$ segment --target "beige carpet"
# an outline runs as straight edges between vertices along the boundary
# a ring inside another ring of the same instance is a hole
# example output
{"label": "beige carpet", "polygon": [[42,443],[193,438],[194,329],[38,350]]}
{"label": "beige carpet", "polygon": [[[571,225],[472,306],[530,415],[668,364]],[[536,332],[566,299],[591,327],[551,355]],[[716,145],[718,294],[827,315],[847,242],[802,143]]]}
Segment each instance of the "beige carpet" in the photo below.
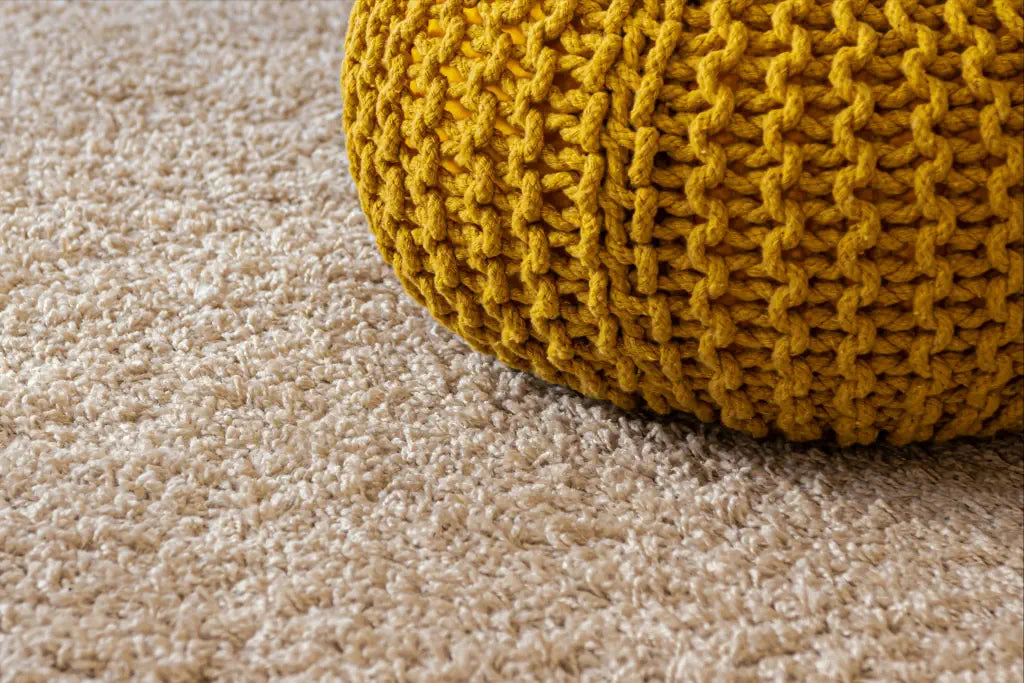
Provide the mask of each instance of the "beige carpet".
{"label": "beige carpet", "polygon": [[0,680],[393,680],[931,680],[939,678],[1018,681],[1024,676],[1022,437],[928,448],[849,450],[758,442],[686,421],[651,421],[545,384],[474,353],[407,298],[376,253],[346,169],[337,80],[347,6],[337,3],[0,4]]}

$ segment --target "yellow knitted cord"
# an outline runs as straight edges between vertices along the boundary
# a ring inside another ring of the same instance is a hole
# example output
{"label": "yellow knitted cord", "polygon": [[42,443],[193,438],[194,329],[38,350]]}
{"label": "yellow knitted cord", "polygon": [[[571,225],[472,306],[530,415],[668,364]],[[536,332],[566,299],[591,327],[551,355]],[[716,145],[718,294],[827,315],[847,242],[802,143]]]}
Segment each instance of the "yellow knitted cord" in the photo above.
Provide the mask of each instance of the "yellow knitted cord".
{"label": "yellow knitted cord", "polygon": [[671,0],[358,0],[349,24],[342,84],[351,168],[379,248],[411,295],[476,348],[546,379],[630,409],[644,403],[657,412],[684,411],[760,436],[776,431],[799,440],[833,436],[843,443],[896,442],[990,434],[1024,424],[1024,0],[832,0],[708,0],[702,4]]}

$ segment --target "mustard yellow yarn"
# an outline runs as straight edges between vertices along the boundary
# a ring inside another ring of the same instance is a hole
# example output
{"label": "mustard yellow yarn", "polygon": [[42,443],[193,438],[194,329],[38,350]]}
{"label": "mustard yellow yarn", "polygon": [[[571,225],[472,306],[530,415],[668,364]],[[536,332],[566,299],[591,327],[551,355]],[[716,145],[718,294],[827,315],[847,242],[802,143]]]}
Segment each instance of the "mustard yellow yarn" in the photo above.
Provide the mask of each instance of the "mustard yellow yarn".
{"label": "mustard yellow yarn", "polygon": [[779,2],[632,0],[358,0],[350,21],[342,80],[351,167],[380,250],[410,293],[476,348],[546,379],[623,406],[685,411],[760,436],[776,431],[798,440],[832,436],[844,443],[895,442],[985,434],[1024,426],[1024,24],[1021,0],[783,0]]}

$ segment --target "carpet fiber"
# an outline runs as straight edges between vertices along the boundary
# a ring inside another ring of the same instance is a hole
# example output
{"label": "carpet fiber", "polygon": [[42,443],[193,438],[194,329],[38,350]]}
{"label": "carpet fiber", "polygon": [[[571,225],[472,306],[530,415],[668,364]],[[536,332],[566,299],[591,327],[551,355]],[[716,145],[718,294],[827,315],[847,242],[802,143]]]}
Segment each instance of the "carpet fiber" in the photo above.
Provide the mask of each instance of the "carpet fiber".
{"label": "carpet fiber", "polygon": [[507,368],[472,351],[408,298],[377,254],[346,168],[338,87],[346,4],[259,3],[108,4],[0,3],[0,681],[163,679],[546,680],[932,679],[973,672],[1008,681],[1022,678],[1024,460],[1021,436],[929,447],[854,449],[762,442],[689,421],[631,415]]}

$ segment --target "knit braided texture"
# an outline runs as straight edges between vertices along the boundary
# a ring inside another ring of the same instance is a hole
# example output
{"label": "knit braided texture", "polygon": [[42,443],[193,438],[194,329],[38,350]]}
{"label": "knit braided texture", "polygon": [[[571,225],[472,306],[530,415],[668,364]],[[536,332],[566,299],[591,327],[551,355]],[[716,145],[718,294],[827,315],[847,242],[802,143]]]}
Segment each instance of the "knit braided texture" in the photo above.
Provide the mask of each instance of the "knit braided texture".
{"label": "knit braided texture", "polygon": [[379,248],[409,293],[476,348],[545,379],[630,408],[645,405],[657,412],[684,411],[758,436],[776,432],[798,440],[835,438],[844,443],[903,442],[989,434],[1024,423],[1024,0],[815,0],[682,2],[675,0],[357,0],[350,22],[341,79],[351,168]]}

